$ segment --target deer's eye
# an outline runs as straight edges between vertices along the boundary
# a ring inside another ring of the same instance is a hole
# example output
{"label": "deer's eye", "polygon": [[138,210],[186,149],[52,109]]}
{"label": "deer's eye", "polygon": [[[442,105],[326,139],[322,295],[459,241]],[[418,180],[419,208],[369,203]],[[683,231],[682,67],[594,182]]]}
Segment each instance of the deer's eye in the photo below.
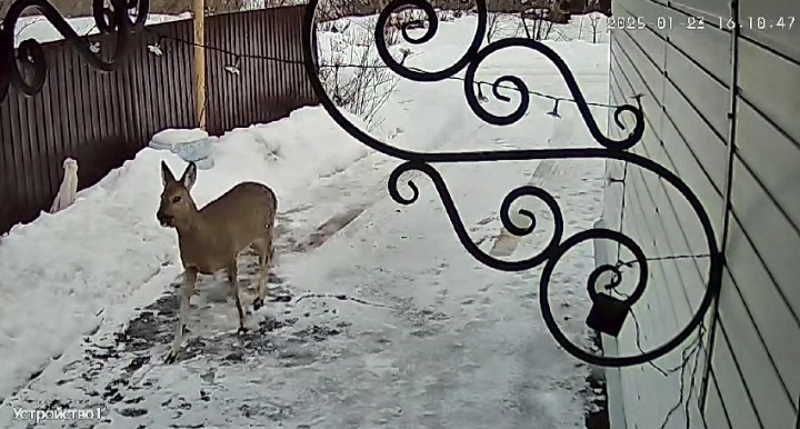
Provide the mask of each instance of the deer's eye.
{"label": "deer's eye", "polygon": [[172,199],[172,203],[177,203],[181,201],[181,196],[174,196]]}

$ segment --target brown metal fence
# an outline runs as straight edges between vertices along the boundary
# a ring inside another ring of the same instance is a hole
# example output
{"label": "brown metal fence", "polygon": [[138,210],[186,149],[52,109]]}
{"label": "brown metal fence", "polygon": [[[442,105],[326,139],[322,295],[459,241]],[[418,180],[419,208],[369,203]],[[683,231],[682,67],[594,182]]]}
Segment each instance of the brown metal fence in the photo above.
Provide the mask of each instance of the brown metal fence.
{"label": "brown metal fence", "polygon": [[[192,79],[193,46],[172,39],[193,41],[192,22],[184,20],[151,26],[133,37],[130,51],[116,71],[104,74],[88,66],[65,41],[43,44],[48,67],[46,83],[41,93],[29,98],[13,87],[0,107],[0,231],[5,233],[13,224],[30,221],[49,206],[60,185],[64,157],[78,159],[80,188],[90,186],[146,146],[153,134],[165,128],[186,128],[196,125]],[[318,103],[301,64],[254,59],[244,60],[239,64],[239,76],[225,71],[225,65],[237,62],[229,55],[207,49],[207,128],[210,134],[217,135],[232,128],[267,122],[283,117],[298,107]],[[208,17],[206,21],[206,45],[244,54],[253,54],[302,61],[301,32],[304,8],[300,6],[234,13]],[[158,41],[157,33],[166,37],[160,43],[163,54],[157,57],[146,46]],[[101,40],[104,36],[92,36],[90,40]]]}

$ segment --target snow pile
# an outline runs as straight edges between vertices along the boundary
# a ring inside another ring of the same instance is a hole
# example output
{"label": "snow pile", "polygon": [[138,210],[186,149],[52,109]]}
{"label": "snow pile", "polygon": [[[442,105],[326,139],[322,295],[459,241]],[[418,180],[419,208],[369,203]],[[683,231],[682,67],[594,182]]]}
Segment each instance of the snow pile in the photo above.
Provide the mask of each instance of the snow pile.
{"label": "snow pile", "polygon": [[[0,353],[5,363],[0,371],[0,398],[4,398],[82,334],[95,328],[102,317],[101,311],[121,302],[161,269],[164,264],[178,264],[177,239],[175,233],[159,226],[155,218],[161,187],[159,164],[163,158],[177,175],[187,164],[177,156],[169,152],[146,148],[138,153],[135,159],[114,170],[96,185],[80,192],[75,203],[56,215],[44,213],[33,223],[15,226],[3,239],[0,251],[0,300],[4,306],[0,316]],[[215,168],[200,172],[193,194],[198,205],[203,206],[240,181],[251,180],[268,184],[277,192],[281,209],[288,209],[303,196],[303,189],[320,177],[331,175],[365,155],[366,148],[351,138],[333,122],[320,107],[297,110],[288,118],[269,124],[236,130],[221,137],[215,152]]]}

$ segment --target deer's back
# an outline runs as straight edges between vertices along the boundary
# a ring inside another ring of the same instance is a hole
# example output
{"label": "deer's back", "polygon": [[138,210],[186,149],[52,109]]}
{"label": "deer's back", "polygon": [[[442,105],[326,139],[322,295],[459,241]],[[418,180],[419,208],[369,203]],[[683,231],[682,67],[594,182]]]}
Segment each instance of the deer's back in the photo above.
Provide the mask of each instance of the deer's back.
{"label": "deer's back", "polygon": [[277,203],[276,198],[272,190],[265,185],[253,182],[245,182],[237,185],[224,194],[201,209],[200,213],[207,234],[212,235],[213,246],[221,252],[237,252],[248,246],[256,239],[264,237],[268,227],[273,225]]}

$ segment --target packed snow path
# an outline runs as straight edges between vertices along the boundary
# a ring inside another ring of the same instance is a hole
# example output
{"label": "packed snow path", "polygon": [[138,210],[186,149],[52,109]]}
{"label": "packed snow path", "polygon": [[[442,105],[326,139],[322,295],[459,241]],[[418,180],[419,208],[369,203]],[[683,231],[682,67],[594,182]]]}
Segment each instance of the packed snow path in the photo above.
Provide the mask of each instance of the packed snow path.
{"label": "packed snow path", "polygon": [[[276,186],[279,202],[277,257],[270,282],[273,301],[248,317],[249,334],[238,336],[235,305],[224,300],[224,277],[202,276],[194,297],[188,346],[175,365],[163,364],[176,319],[176,287],[181,279],[173,244],[175,232],[158,227],[150,206],[132,211],[138,229],[144,230],[140,251],[162,259],[162,266],[147,266],[147,282],[109,301],[97,330],[75,339],[55,337],[61,326],[30,335],[50,335],[56,355],[33,380],[4,398],[0,426],[26,428],[30,422],[13,420],[13,409],[103,407],[103,421],[45,422],[44,427],[150,428],[173,427],[355,428],[580,428],[592,393],[586,384],[589,368],[559,348],[542,322],[537,297],[540,269],[519,273],[501,273],[476,262],[462,247],[427,176],[401,177],[400,192],[410,194],[404,183],[411,178],[420,189],[419,200],[405,207],[390,199],[386,190],[388,175],[400,162],[366,150],[346,135],[309,129],[336,128],[319,108],[310,108],[262,129],[233,131],[221,139],[227,150],[212,170],[198,172],[198,191],[204,203],[221,193],[233,178],[254,175]],[[593,226],[601,211],[603,161],[587,160],[438,165],[473,240],[496,257],[512,260],[536,254],[550,238],[552,219],[541,201],[521,202],[537,215],[537,231],[520,240],[503,231],[497,209],[509,190],[529,183],[545,188],[558,199],[565,221],[564,237]],[[419,150],[459,150],[497,148],[569,147],[594,145],[573,106],[561,105],[561,119],[546,115],[553,103],[534,99],[528,116],[512,127],[492,127],[478,120],[465,104],[461,82],[447,81],[432,87],[401,81],[387,108],[383,139]],[[567,254],[559,264],[550,287],[553,309],[569,337],[588,346],[586,278],[594,263],[590,244]],[[119,209],[157,200],[159,152],[142,154],[121,176],[109,178],[102,189],[75,206],[65,219],[93,204]],[[607,49],[578,42],[556,46],[572,67],[589,100],[607,100]],[[566,96],[562,80],[542,57],[527,53],[533,65],[508,52],[499,68],[516,70],[543,91]],[[240,283],[246,288],[256,285],[254,257],[246,254],[240,262]],[[333,299],[297,299],[306,292],[350,296],[376,305]],[[143,190],[122,200],[105,201],[133,182]],[[12,364],[23,370],[41,364],[26,361],[21,348],[12,346],[21,356]],[[0,289],[23,305],[43,295],[26,295]],[[26,328],[21,321],[11,325],[0,320],[0,333]],[[77,313],[86,309],[65,299],[61,308]],[[36,224],[16,234],[40,237]],[[260,156],[284,159],[259,168]],[[606,110],[596,109],[594,114],[604,129]],[[291,173],[315,178],[311,181],[287,180]],[[45,225],[68,225],[53,217],[42,220]],[[321,145],[315,149],[297,145],[308,141]],[[456,28],[461,23],[444,25],[443,33]],[[32,338],[16,334],[17,345]],[[24,308],[33,313],[45,311],[33,305]],[[248,152],[254,146],[265,146],[264,152]],[[271,146],[290,135],[284,146]],[[243,301],[252,303],[252,289]],[[40,275],[41,268],[24,272]]]}

